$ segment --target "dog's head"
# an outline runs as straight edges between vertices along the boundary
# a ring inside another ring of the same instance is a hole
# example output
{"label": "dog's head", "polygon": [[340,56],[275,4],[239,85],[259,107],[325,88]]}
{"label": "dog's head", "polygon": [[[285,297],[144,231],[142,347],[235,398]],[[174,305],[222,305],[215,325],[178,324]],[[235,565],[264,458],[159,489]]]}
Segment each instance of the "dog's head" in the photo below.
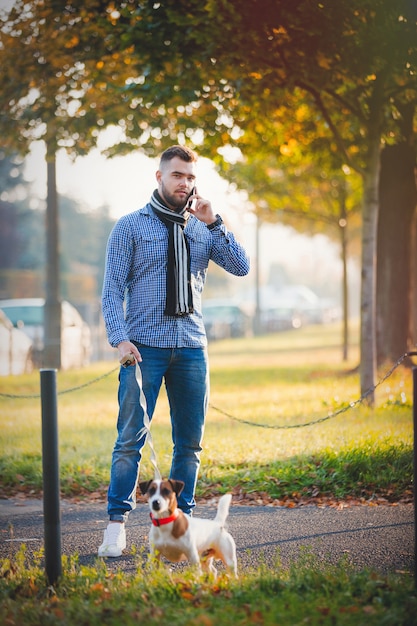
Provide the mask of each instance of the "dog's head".
{"label": "dog's head", "polygon": [[184,482],[172,479],[164,480],[155,479],[153,480],[145,481],[139,483],[139,487],[142,494],[147,496],[150,509],[153,514],[157,516],[163,513],[168,512],[172,513],[177,507],[177,497],[182,491],[184,487]]}

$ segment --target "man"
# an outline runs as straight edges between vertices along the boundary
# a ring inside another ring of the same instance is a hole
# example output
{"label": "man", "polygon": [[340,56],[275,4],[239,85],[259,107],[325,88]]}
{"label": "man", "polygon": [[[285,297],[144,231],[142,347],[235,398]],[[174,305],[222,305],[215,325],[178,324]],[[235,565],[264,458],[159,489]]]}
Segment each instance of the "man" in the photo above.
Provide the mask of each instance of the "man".
{"label": "man", "polygon": [[194,497],[200,461],[200,454],[209,393],[207,343],[201,309],[201,298],[209,262],[213,261],[234,275],[243,276],[249,272],[249,262],[246,252],[224,225],[220,216],[215,214],[210,202],[199,195],[195,186],[197,154],[185,147],[174,145],[162,154],[156,176],[157,188],[144,208],[122,217],[114,227],[108,242],[102,300],[103,312],[109,343],[118,349],[121,364],[130,365],[120,368],[119,376],[117,438],[113,451],[110,483],[108,493],[108,512],[110,520],[98,552],[99,556],[119,557],[126,546],[125,522],[136,505],[136,492],[142,449],[145,442],[144,428],[144,408],[135,374],[135,363],[140,363],[143,390],[148,416],[152,417],[161,385],[164,379],[170,407],[173,445],[173,454],[170,476],[186,483],[177,505],[188,515],[195,505]]}

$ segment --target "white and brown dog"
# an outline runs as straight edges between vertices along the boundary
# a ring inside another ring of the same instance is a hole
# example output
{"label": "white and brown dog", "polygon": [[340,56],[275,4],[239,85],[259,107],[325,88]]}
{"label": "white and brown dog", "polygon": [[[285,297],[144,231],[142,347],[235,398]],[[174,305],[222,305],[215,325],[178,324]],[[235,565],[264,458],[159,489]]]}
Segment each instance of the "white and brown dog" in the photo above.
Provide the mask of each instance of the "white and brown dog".
{"label": "white and brown dog", "polygon": [[214,559],[220,559],[228,570],[231,570],[237,578],[237,569],[236,548],[234,540],[230,533],[226,531],[225,524],[229,511],[231,499],[231,494],[223,495],[219,501],[216,517],[212,520],[190,517],[184,514],[177,506],[177,497],[181,492],[184,486],[183,481],[173,480],[154,480],[138,483],[141,493],[148,496],[152,524],[149,536],[150,554],[151,559],[164,557],[171,562],[187,560],[201,572],[202,568],[215,576],[217,571],[213,563]]}

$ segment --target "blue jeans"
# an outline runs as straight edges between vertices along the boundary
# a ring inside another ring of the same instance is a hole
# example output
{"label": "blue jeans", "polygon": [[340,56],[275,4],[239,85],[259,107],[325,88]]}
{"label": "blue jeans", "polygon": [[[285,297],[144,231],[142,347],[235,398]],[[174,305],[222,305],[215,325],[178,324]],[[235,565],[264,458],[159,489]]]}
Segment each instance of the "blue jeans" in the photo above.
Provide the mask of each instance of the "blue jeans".
{"label": "blue jeans", "polygon": [[[173,452],[172,463],[169,477],[185,482],[185,486],[178,499],[178,507],[189,514],[195,506],[194,496],[200,462],[201,445],[208,402],[209,387],[207,350],[200,348],[157,348],[137,345],[143,360],[140,364],[142,374],[143,390],[146,399],[148,416],[151,421],[162,382],[164,378],[169,403],[172,430]],[[126,368],[120,367],[118,396],[119,410],[117,425],[118,435],[113,451],[110,484],[108,492],[108,511],[111,521],[126,521],[130,511],[136,507],[136,492],[140,466],[142,448],[145,442],[145,436],[140,434],[144,426],[143,411],[140,405],[140,393],[135,374],[135,367],[131,366]]]}

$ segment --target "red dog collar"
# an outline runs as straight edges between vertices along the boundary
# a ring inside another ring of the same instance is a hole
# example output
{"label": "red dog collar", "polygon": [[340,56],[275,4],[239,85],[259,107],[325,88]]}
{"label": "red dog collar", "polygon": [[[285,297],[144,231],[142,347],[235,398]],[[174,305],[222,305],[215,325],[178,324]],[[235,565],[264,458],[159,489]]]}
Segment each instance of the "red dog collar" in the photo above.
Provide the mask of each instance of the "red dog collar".
{"label": "red dog collar", "polygon": [[172,515],[168,517],[164,518],[155,518],[152,513],[151,511],[150,516],[153,525],[157,527],[170,523],[174,521],[178,518],[179,514],[179,510],[177,508]]}

